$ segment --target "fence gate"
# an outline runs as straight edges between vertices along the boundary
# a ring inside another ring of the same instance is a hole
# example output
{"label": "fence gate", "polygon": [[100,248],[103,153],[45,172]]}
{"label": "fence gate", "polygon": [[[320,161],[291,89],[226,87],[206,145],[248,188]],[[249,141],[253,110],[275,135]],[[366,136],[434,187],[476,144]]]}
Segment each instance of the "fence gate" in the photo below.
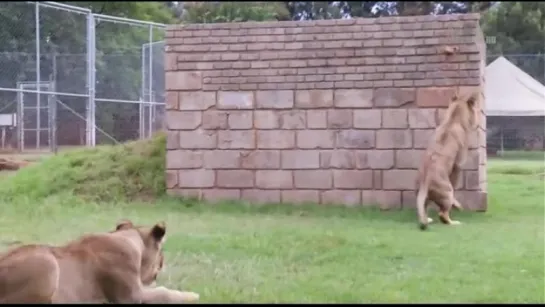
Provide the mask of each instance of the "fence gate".
{"label": "fence gate", "polygon": [[[21,152],[27,147],[38,149],[47,146],[54,150],[54,144],[56,144],[55,136],[56,110],[56,96],[50,93],[55,92],[55,87],[54,82],[39,82],[28,81],[26,82],[18,82],[17,86],[19,90],[17,97],[17,128],[18,148]],[[37,94],[38,89],[44,93]]]}

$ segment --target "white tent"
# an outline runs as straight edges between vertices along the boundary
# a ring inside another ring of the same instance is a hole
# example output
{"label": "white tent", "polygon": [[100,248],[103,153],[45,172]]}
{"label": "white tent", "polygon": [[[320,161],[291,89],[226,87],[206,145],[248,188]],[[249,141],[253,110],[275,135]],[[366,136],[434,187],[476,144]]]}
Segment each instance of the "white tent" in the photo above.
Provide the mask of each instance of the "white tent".
{"label": "white tent", "polygon": [[487,66],[485,72],[486,116],[545,116],[545,86],[530,76],[506,59],[501,56]]}

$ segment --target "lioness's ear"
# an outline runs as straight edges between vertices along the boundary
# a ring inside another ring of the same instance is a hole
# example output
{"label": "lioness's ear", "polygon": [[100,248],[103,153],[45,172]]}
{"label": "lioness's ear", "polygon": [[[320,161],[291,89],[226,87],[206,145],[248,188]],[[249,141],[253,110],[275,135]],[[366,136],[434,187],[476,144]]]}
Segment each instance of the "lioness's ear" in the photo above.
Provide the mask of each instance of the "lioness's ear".
{"label": "lioness's ear", "polygon": [[476,105],[479,97],[479,93],[472,93],[468,98],[466,102],[470,108],[474,108]]}
{"label": "lioness's ear", "polygon": [[130,220],[126,219],[127,220],[122,220],[117,223],[116,227],[116,231],[126,229],[133,228],[133,224]]}
{"label": "lioness's ear", "polygon": [[151,232],[152,237],[158,241],[159,241],[163,238],[166,232],[166,226],[164,222],[160,222],[153,226]]}

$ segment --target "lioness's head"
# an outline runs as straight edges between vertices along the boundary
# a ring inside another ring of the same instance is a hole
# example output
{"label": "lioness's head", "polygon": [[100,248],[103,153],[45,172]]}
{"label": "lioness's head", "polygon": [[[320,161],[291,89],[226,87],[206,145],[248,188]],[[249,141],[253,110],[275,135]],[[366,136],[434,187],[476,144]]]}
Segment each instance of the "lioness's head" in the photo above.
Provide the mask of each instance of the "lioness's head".
{"label": "lioness's head", "polygon": [[459,120],[467,129],[477,129],[479,122],[479,114],[480,110],[479,101],[480,92],[475,91],[473,92],[466,93],[462,95],[457,94],[453,97],[453,100],[448,109],[452,108],[452,115],[453,119]]}
{"label": "lioness's head", "polygon": [[141,268],[140,270],[142,283],[147,286],[151,285],[157,278],[157,276],[163,267],[164,261],[164,257],[162,249],[162,246],[166,238],[166,226],[164,222],[160,222],[151,227],[143,226],[134,226],[131,221],[125,220],[118,223],[115,231],[120,231],[130,229],[134,229],[138,231],[144,243],[145,248],[142,254]]}

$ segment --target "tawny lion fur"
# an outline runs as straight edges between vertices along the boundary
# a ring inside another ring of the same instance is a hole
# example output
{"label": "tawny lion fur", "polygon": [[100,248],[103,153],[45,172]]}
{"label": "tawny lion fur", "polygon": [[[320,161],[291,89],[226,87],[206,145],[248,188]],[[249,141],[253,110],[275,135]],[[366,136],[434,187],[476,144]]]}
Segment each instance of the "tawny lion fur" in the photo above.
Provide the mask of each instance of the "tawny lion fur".
{"label": "tawny lion fur", "polygon": [[85,235],[63,246],[35,245],[24,245],[16,247],[0,255],[0,304],[17,303],[179,303],[196,301],[200,298],[197,293],[172,290],[162,287],[152,286],[163,265],[162,245],[165,239],[166,227],[162,222],[151,227],[135,226],[129,220],[118,224],[113,232]]}
{"label": "tawny lion fur", "polygon": [[478,127],[479,102],[480,93],[474,92],[453,98],[440,125],[436,129],[434,138],[428,147],[419,170],[417,182],[417,209],[420,227],[423,230],[427,229],[428,224],[433,220],[427,217],[427,209],[429,201],[433,201],[439,208],[439,218],[444,224],[455,225],[461,222],[451,220],[449,214],[452,206],[461,211],[463,206],[454,198],[454,190],[460,174],[462,165],[466,159],[470,134]]}

